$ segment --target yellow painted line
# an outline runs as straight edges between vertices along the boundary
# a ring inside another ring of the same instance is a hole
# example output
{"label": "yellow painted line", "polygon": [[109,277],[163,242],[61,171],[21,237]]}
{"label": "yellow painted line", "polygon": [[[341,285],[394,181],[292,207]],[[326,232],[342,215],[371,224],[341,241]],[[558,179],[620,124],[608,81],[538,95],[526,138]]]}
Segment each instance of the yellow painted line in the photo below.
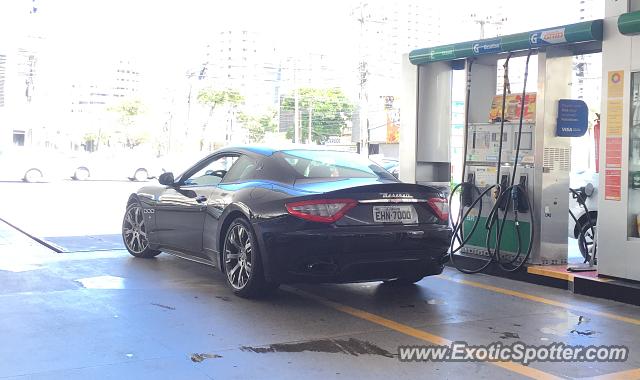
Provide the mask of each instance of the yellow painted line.
{"label": "yellow painted line", "polygon": [[485,284],[478,282],[455,278],[442,275],[434,276],[436,278],[442,279],[482,289],[531,301],[545,304],[562,308],[574,311],[582,312],[636,325],[640,325],[640,319],[633,318],[607,312],[592,309],[585,307],[570,304],[522,292],[506,289]]}
{"label": "yellow painted line", "polygon": [[561,272],[549,270],[539,266],[530,266],[526,269],[528,273],[564,280],[572,282],[574,281],[574,275],[570,273],[566,272]]}
{"label": "yellow painted line", "polygon": [[608,374],[590,378],[588,379],[597,380],[636,380],[640,379],[640,369],[634,369],[630,370]]}
{"label": "yellow painted line", "polygon": [[574,272],[553,270],[548,268],[544,266],[527,266],[527,272],[533,274],[548,277],[574,282],[574,278],[578,277],[586,280],[598,282],[608,282],[613,281],[610,279],[598,277],[581,276],[579,273],[581,272]]}
{"label": "yellow painted line", "polygon": [[[430,333],[380,316],[369,312],[341,304],[302,290],[288,286],[283,286],[281,289],[316,301],[324,305],[355,317],[387,328],[412,337],[437,345],[449,345],[453,342],[447,339]],[[543,371],[519,364],[510,362],[486,362],[488,363],[518,374],[534,379],[559,379],[561,378]]]}

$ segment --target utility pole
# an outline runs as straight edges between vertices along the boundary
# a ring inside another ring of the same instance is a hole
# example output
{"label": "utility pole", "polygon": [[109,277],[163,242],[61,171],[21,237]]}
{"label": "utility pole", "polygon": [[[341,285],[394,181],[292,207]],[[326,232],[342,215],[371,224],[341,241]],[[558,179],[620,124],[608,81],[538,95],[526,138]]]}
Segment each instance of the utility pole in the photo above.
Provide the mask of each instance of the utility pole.
{"label": "utility pole", "polygon": [[360,153],[363,155],[368,156],[369,148],[368,150],[369,140],[369,123],[368,112],[369,104],[368,99],[367,76],[367,63],[363,60],[360,64],[361,81],[360,84],[359,120],[360,124]]}
{"label": "utility pole", "polygon": [[368,72],[366,58],[366,46],[369,44],[365,44],[365,8],[368,4],[361,2],[359,9],[360,13],[357,21],[360,23],[360,60],[359,64],[360,80],[359,107],[360,153],[368,157],[368,106],[367,78]]}
{"label": "utility pole", "polygon": [[313,111],[312,106],[310,103],[308,110],[308,137],[307,142],[308,144],[312,144],[312,113]]}
{"label": "utility pole", "polygon": [[300,128],[299,121],[300,117],[299,110],[299,95],[297,87],[296,87],[294,91],[294,143],[299,143],[301,139],[300,132]]}
{"label": "utility pole", "polygon": [[494,20],[492,15],[482,16],[476,13],[472,13],[470,16],[473,22],[480,25],[480,39],[485,39],[485,25],[494,25],[498,27],[502,26],[508,19],[505,17],[501,17]]}
{"label": "utility pole", "polygon": [[301,139],[299,119],[300,119],[299,106],[299,92],[296,78],[297,74],[296,61],[294,57],[293,66],[293,71],[294,93],[294,143],[300,143]]}
{"label": "utility pole", "polygon": [[[380,19],[373,19],[371,15],[367,13],[367,8],[369,4],[365,1],[362,1],[359,6],[359,15],[356,16],[360,26],[360,34],[359,55],[360,59],[359,66],[360,82],[359,107],[360,153],[368,157],[369,151],[369,117],[368,113],[369,109],[369,101],[368,84],[369,80],[368,61],[369,38],[367,25],[370,23],[383,24],[387,24],[387,18],[383,17]],[[355,14],[355,9],[351,14]]]}

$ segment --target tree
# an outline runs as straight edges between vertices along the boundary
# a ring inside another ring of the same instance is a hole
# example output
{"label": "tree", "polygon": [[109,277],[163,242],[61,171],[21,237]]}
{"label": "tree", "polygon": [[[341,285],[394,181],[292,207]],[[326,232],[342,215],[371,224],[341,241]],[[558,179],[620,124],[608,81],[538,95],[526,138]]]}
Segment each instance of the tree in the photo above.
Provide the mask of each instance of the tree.
{"label": "tree", "polygon": [[202,126],[202,134],[200,142],[200,149],[204,149],[205,136],[207,136],[210,123],[213,117],[216,108],[226,106],[234,109],[244,102],[244,97],[236,90],[231,89],[219,90],[210,87],[202,89],[198,92],[197,99],[198,103],[209,108],[209,114]]}
{"label": "tree", "polygon": [[[324,143],[330,136],[338,136],[342,134],[343,129],[347,126],[346,122],[351,119],[355,107],[346,96],[339,88],[320,89],[316,88],[302,88],[298,90],[299,96],[300,123],[301,129],[301,139],[306,142],[308,139],[308,132],[309,114],[311,114],[312,134],[312,140],[320,144]],[[283,99],[281,103],[282,111],[294,111],[295,105],[293,96],[290,96]],[[293,128],[287,132],[287,138],[293,138],[294,134]]]}
{"label": "tree", "polygon": [[[121,102],[114,106],[108,108],[108,111],[118,114],[118,122],[121,128],[115,132],[121,132],[125,138],[125,145],[130,148],[135,147],[145,142],[149,139],[149,133],[141,128],[138,124],[139,117],[146,112],[146,108],[140,99],[129,99]],[[98,131],[98,137],[104,135],[104,131]]]}
{"label": "tree", "polygon": [[260,116],[256,116],[248,115],[244,113],[240,113],[238,118],[240,122],[242,122],[243,126],[248,132],[250,142],[255,143],[262,143],[267,132],[275,132],[277,128],[276,114],[275,110]]}

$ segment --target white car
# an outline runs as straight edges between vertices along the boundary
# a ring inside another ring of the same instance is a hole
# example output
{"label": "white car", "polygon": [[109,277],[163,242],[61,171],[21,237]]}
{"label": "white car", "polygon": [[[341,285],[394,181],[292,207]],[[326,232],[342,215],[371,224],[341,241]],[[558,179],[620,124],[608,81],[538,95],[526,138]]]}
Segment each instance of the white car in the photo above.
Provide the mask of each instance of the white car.
{"label": "white car", "polygon": [[128,150],[110,150],[91,153],[80,154],[74,158],[74,169],[72,173],[71,178],[75,180],[123,180],[128,179],[134,181],[145,181],[149,179],[156,178],[163,173],[162,168],[158,160],[154,155]]}
{"label": "white car", "polygon": [[1,180],[32,182],[45,182],[58,179],[68,178],[71,163],[68,156],[59,151],[33,148],[11,146],[7,148],[0,148],[0,172]]}

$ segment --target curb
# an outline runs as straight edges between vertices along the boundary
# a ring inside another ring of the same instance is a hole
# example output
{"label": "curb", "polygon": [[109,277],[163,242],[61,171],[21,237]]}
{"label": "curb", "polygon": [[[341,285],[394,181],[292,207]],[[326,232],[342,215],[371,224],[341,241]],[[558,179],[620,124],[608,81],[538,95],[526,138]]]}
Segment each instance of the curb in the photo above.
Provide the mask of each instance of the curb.
{"label": "curb", "polygon": [[57,253],[63,253],[64,249],[37,237],[30,234],[2,218],[0,218],[0,221],[5,223],[9,226],[25,235],[40,244],[48,248]]}

